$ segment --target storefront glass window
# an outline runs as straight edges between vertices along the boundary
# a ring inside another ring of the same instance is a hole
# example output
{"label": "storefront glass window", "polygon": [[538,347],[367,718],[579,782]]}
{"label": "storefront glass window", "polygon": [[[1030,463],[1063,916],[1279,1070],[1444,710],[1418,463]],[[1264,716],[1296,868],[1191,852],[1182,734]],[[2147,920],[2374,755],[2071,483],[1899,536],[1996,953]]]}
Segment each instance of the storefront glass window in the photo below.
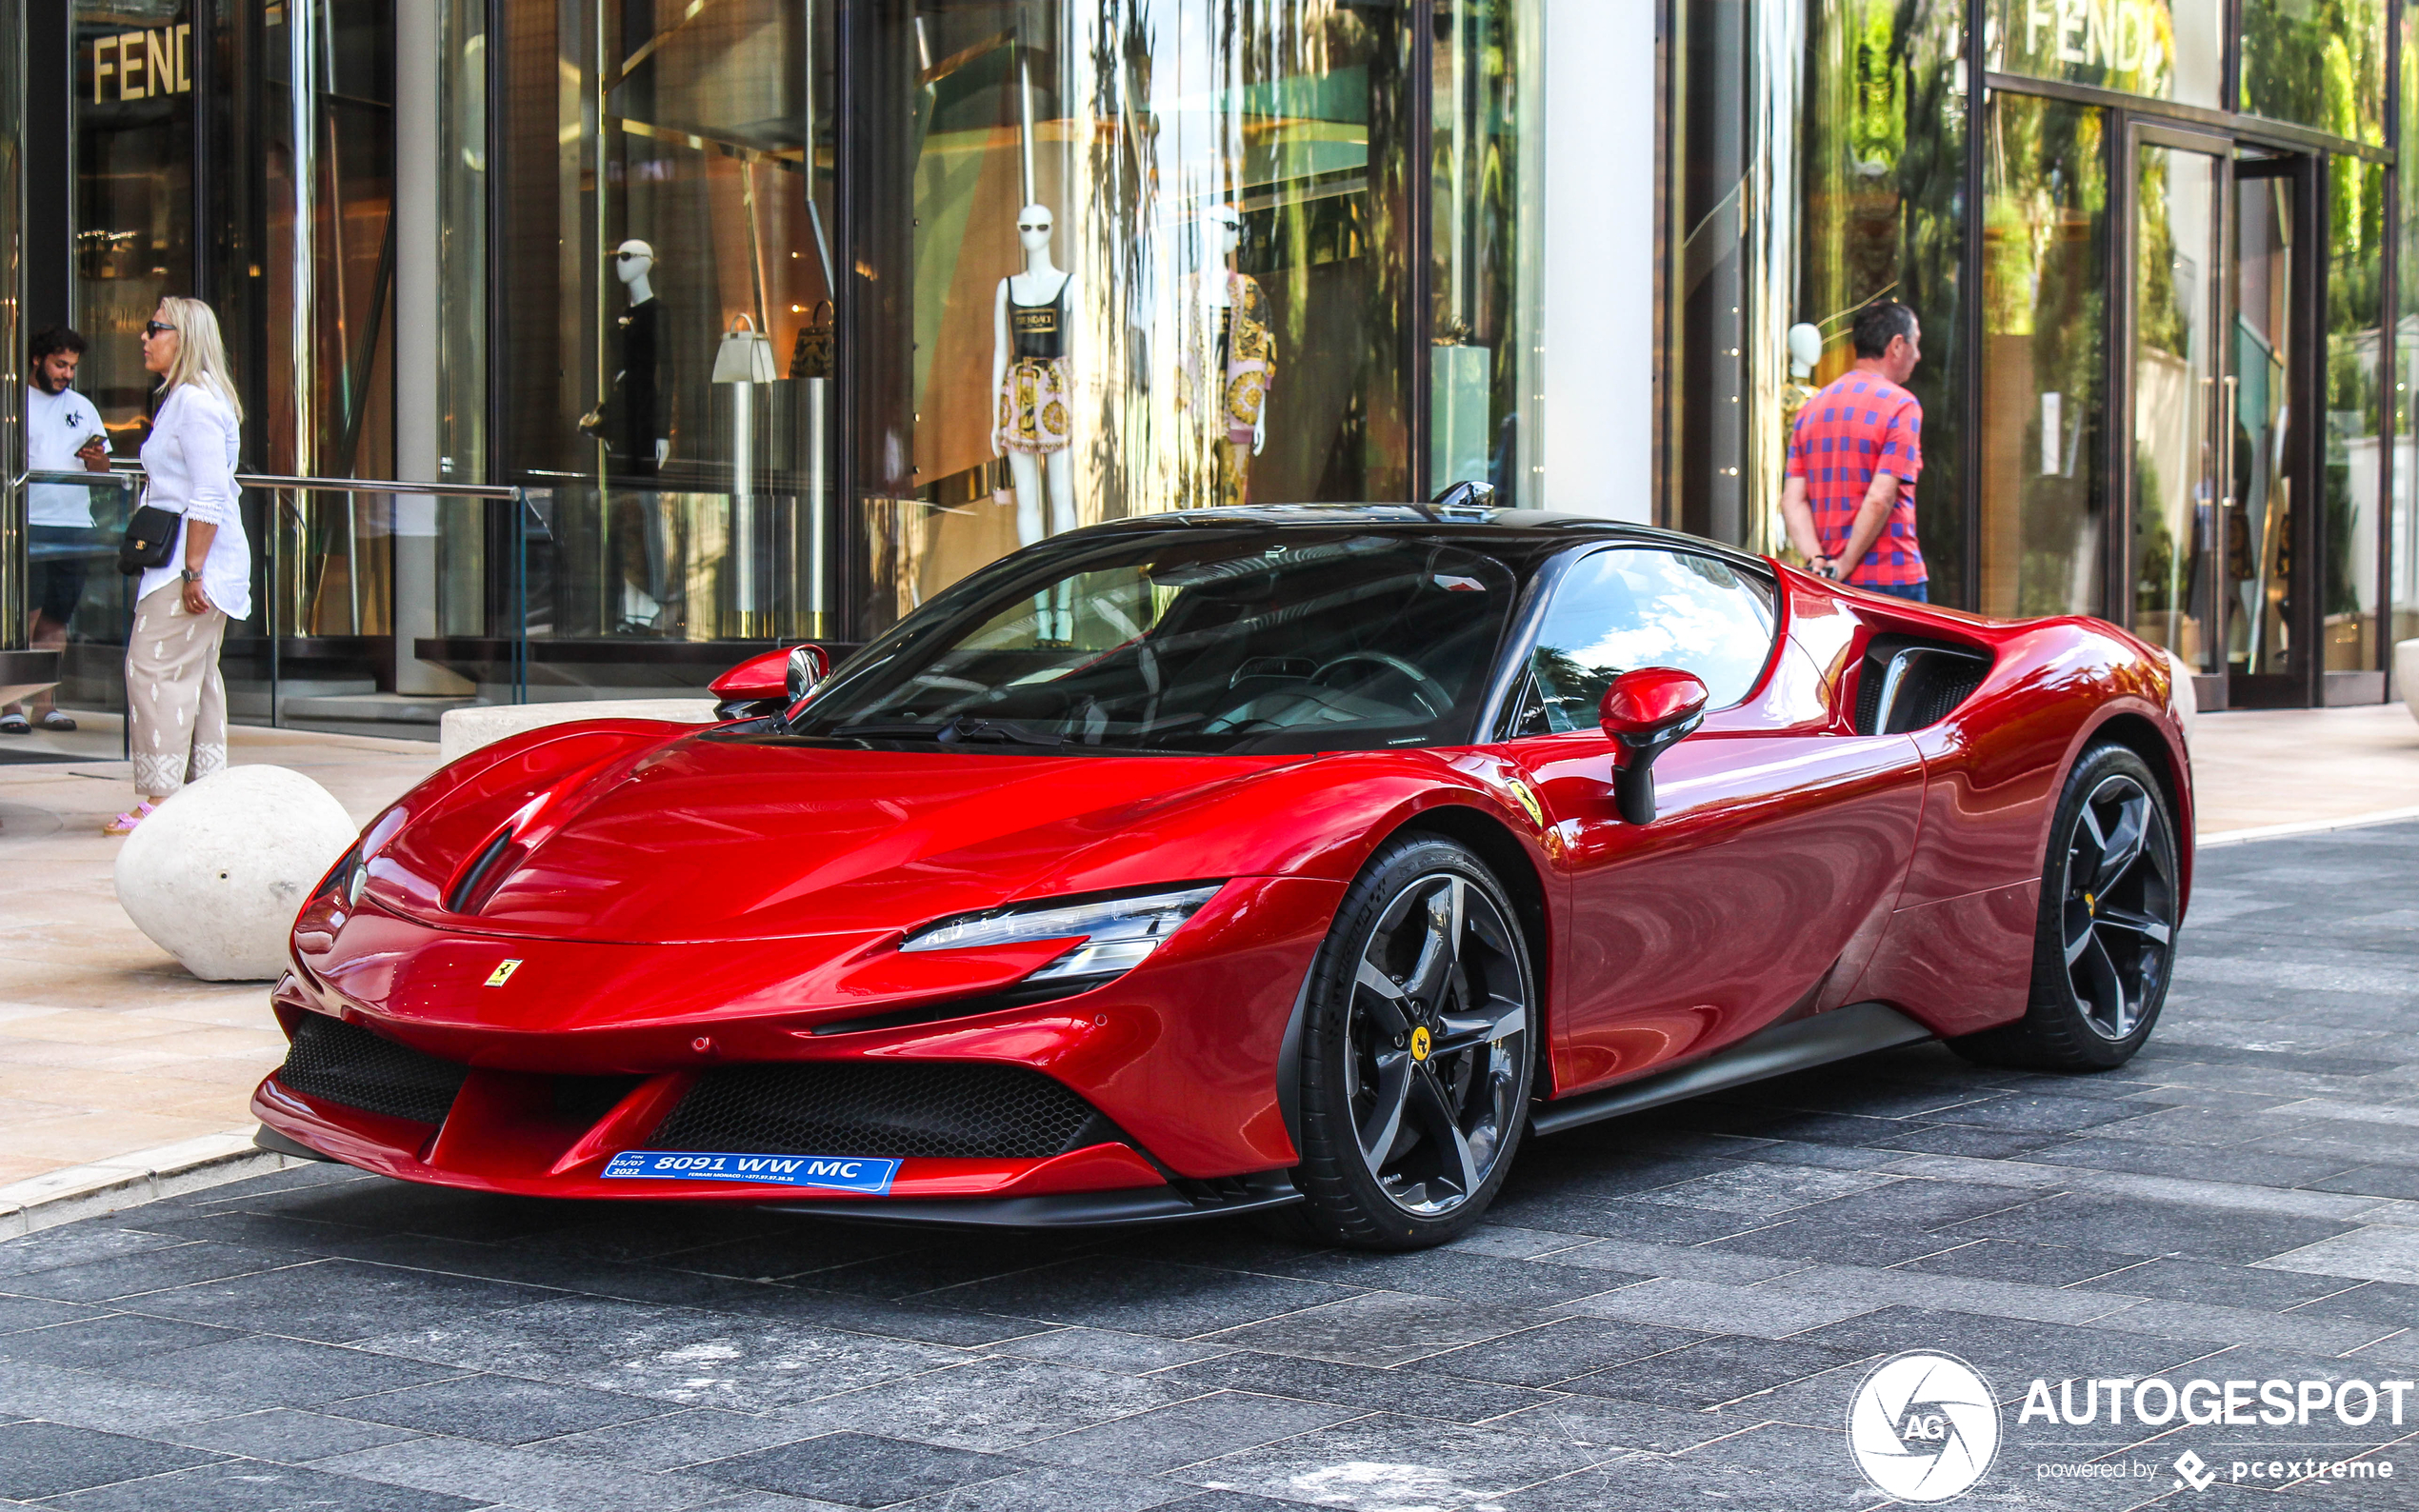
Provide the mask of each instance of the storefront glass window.
{"label": "storefront glass window", "polygon": [[2242,0],[2242,109],[2310,127],[2349,139],[2382,146],[2386,122],[2387,0]]}
{"label": "storefront glass window", "polygon": [[[21,490],[0,487],[0,650],[26,646],[26,498]],[[0,453],[12,470],[23,459],[24,373],[21,366],[25,333],[20,328],[20,299],[0,299]],[[10,291],[24,288],[21,132],[0,133],[0,279]],[[23,120],[25,106],[24,43],[25,22],[20,0],[0,0],[0,120]]]}
{"label": "storefront glass window", "polygon": [[2329,671],[2374,669],[2382,666],[2378,642],[2378,510],[2381,493],[2382,348],[2386,167],[2347,156],[2332,156],[2326,162],[2329,172],[2324,435],[2320,480],[2323,518],[2321,607],[2324,665]]}
{"label": "storefront glass window", "polygon": [[[925,0],[864,11],[854,79],[862,190],[851,229],[859,305],[850,361],[865,632],[874,631],[950,583],[1022,543],[1110,517],[1246,501],[1401,499],[1413,483],[1407,408],[1412,197],[1407,9],[1337,0]],[[1460,146],[1484,159],[1479,130],[1509,85],[1487,80],[1486,36],[1493,6],[1471,4],[1465,18],[1478,41],[1464,89],[1478,114]],[[1489,335],[1488,300],[1473,293],[1469,342]],[[1491,457],[1499,359],[1488,358]]]}
{"label": "storefront glass window", "polygon": [[[1780,416],[1760,409],[1776,451],[1805,394],[1845,373],[1854,359],[1848,330],[1856,311],[1878,299],[1898,299],[1910,307],[1920,321],[1924,358],[1908,386],[1923,405],[1925,466],[1917,491],[1918,533],[1934,602],[1967,605],[1964,442],[1969,359],[1963,346],[1964,185],[1967,168],[1967,111],[1961,7],[1939,0],[1902,5],[1871,0],[1829,0],[1809,8],[1805,136],[1799,156],[1796,297],[1785,323],[1811,325],[1819,334],[1821,355],[1808,373],[1772,374]],[[1789,341],[1776,310],[1759,332],[1781,358]],[[1765,517],[1778,499],[1777,478],[1767,478]],[[1768,523],[1765,542],[1777,542],[1778,530]]]}
{"label": "storefront glass window", "polygon": [[[2393,386],[2395,454],[2390,482],[2389,593],[2392,621],[2388,639],[2394,643],[2419,637],[2419,408],[2412,402],[2419,393],[2419,195],[2407,176],[2401,186],[2397,294],[2399,307],[2393,344],[2397,379]],[[2403,21],[2400,141],[2419,145],[2419,8],[2405,7]]]}
{"label": "storefront glass window", "polygon": [[1960,339],[1966,124],[1963,8],[1947,0],[1896,4],[1873,0],[1685,0],[1670,47],[1673,108],[1668,131],[1672,185],[1667,257],[1666,520],[1686,530],[1767,550],[1782,547],[1778,511],[1789,430],[1805,398],[1853,363],[1848,329],[1857,310],[1879,298],[1906,301],[1921,320],[1924,359],[1909,386],[1924,406],[1926,468],[1917,494],[1920,536],[1935,602],[1963,602],[1962,422],[1968,360]]}
{"label": "storefront glass window", "polygon": [[73,258],[74,325],[91,344],[79,370],[78,388],[91,399],[112,434],[112,451],[129,456],[141,440],[153,379],[141,366],[140,333],[164,293],[191,293],[194,31],[190,8],[180,0],[75,0],[76,228]]}
{"label": "storefront glass window", "polygon": [[1538,385],[1539,197],[1542,36],[1533,7],[1508,0],[1441,0],[1436,9],[1431,140],[1433,151],[1429,451],[1429,489],[1465,480],[1492,482],[1502,504],[1515,507],[1529,502],[1538,464],[1536,438],[1523,417],[1534,413]]}
{"label": "storefront glass window", "polygon": [[515,3],[503,8],[500,220],[491,236],[503,268],[500,463],[505,475],[552,486],[533,556],[533,620],[549,635],[699,640],[820,633],[820,455],[832,351],[830,6],[766,0],[628,0],[590,9]]}
{"label": "storefront glass window", "polygon": [[2102,612],[2102,563],[2108,487],[2105,451],[2109,156],[2104,110],[1994,91],[1986,113],[1980,529],[1977,607],[1983,613],[2027,615]]}
{"label": "storefront glass window", "polygon": [[1986,45],[1987,67],[1992,71],[2073,83],[2211,108],[2222,104],[2224,0],[1990,0]]}

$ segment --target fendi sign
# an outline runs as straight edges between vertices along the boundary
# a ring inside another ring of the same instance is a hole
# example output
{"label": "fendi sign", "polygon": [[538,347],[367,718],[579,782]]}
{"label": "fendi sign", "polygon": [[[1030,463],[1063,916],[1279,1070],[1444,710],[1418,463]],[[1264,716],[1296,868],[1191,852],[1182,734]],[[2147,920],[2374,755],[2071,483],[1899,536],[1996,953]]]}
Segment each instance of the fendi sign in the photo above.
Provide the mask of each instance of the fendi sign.
{"label": "fendi sign", "polygon": [[130,30],[94,39],[91,49],[92,103],[141,100],[163,95],[190,92],[191,84],[190,61],[190,23],[169,28]]}

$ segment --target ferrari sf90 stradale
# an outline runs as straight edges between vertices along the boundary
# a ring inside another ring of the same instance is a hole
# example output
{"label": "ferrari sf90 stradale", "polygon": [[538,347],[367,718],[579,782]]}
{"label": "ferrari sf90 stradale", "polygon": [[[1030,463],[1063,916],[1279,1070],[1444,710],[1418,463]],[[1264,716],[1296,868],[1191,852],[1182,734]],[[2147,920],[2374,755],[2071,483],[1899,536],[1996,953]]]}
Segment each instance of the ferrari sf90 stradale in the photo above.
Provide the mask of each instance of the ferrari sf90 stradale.
{"label": "ferrari sf90 stradale", "polygon": [[1588,518],[1469,507],[1299,506],[1171,512],[1077,530],[976,571],[824,675],[817,648],[762,659],[723,679],[725,722],[704,728],[618,718],[554,726],[491,745],[436,773],[373,822],[300,913],[276,1003],[291,1053],[255,1096],[265,1139],[398,1178],[497,1193],[724,1203],[953,1223],[1096,1224],[1278,1208],[1330,1243],[1405,1248],[1450,1239],[1487,1208],[1525,1137],[1928,1037],[1989,1063],[2083,1071],[2120,1065],[2152,1031],[2189,885],[2191,780],[2169,661],[2115,626],[2083,618],[1999,621],[1865,593],[1697,539]]}

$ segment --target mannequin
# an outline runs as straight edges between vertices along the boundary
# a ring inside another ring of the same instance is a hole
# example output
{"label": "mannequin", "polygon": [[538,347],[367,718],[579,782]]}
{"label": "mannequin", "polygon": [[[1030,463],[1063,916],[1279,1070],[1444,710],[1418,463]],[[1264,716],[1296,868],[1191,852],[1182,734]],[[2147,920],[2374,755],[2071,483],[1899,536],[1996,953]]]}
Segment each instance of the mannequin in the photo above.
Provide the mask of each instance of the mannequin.
{"label": "mannequin", "polygon": [[650,244],[632,238],[622,243],[610,255],[617,280],[624,286],[630,306],[611,334],[615,369],[606,400],[580,420],[581,427],[625,456],[634,476],[652,476],[669,458],[670,443],[660,417],[659,309],[650,281],[654,256]]}
{"label": "mannequin", "polygon": [[1070,410],[1075,279],[1051,262],[1052,212],[1041,205],[1027,205],[1018,214],[1018,235],[1025,261],[1024,270],[1001,280],[996,296],[992,372],[995,422],[990,435],[995,455],[1009,458],[1016,501],[1019,543],[1027,545],[1075,527]]}
{"label": "mannequin", "polygon": [[1809,324],[1800,323],[1790,327],[1787,332],[1786,343],[1789,360],[1789,380],[1782,391],[1782,442],[1786,450],[1798,413],[1817,390],[1811,382],[1813,371],[1821,357],[1824,344],[1819,328]]}
{"label": "mannequin", "polygon": [[1206,408],[1205,426],[1220,432],[1216,445],[1223,479],[1221,503],[1234,507],[1248,502],[1250,459],[1260,454],[1267,440],[1266,395],[1275,377],[1276,351],[1266,297],[1254,277],[1232,269],[1243,240],[1243,217],[1234,206],[1219,206],[1209,212],[1202,229],[1206,260],[1214,258],[1215,271],[1206,269],[1199,281],[1202,328],[1215,336],[1210,368],[1218,388]]}

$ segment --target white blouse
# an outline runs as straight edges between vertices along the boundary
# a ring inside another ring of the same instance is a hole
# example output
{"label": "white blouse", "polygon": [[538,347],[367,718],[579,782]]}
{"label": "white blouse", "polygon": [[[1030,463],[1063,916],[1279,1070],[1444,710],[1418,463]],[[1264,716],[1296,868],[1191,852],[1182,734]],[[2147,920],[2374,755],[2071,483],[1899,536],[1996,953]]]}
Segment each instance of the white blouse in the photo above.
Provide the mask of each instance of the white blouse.
{"label": "white blouse", "polygon": [[182,513],[174,549],[167,565],[145,571],[137,588],[138,601],[165,585],[178,582],[186,562],[185,525],[196,522],[219,527],[202,568],[202,586],[210,604],[236,621],[250,615],[250,558],[233,476],[239,453],[239,423],[230,405],[198,384],[186,383],[170,391],[139,453],[148,476],[145,503]]}

